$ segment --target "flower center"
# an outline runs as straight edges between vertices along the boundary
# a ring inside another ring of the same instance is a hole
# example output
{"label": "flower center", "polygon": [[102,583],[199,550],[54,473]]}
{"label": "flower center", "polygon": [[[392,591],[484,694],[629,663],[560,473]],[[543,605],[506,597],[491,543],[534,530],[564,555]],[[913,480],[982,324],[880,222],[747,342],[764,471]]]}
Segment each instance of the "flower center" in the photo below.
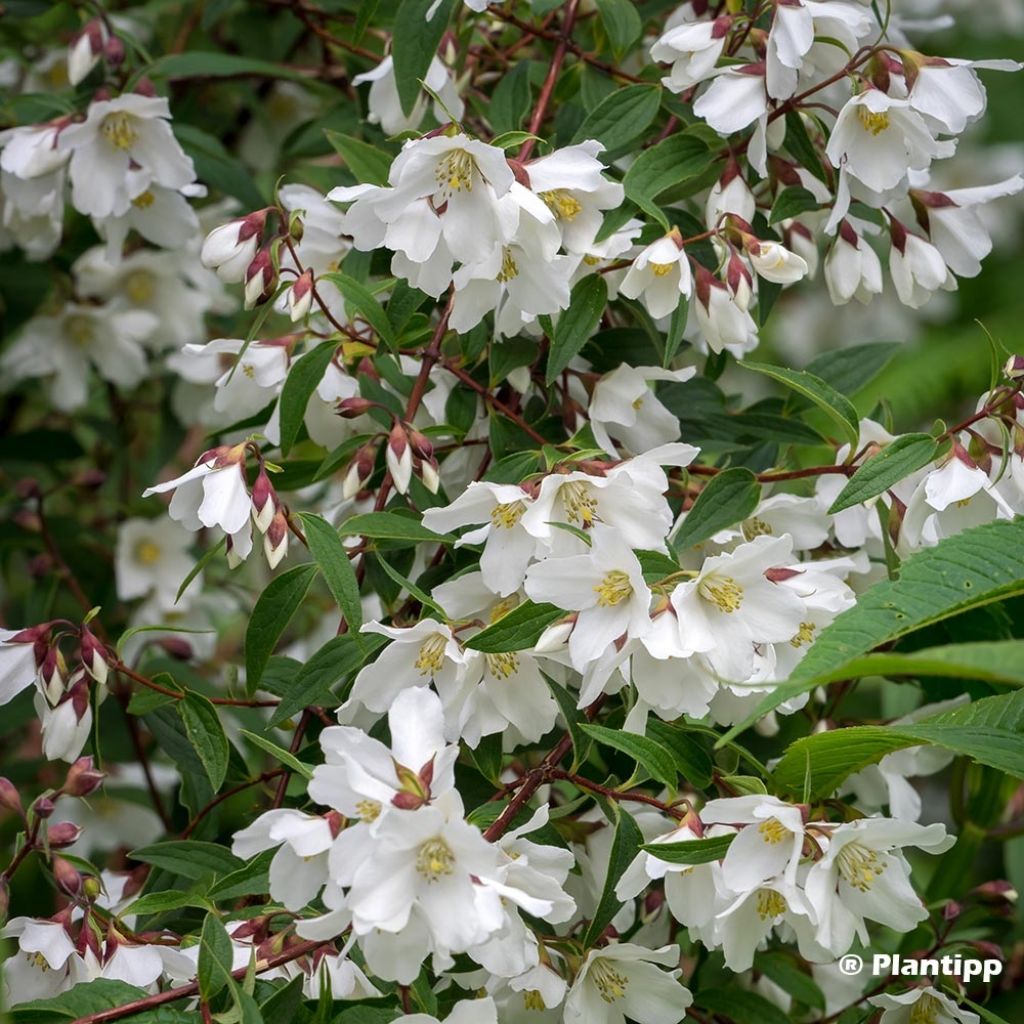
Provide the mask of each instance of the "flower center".
{"label": "flower center", "polygon": [[153,205],[155,198],[151,191],[146,190],[131,200],[133,206],[139,209],[147,209]]}
{"label": "flower center", "polygon": [[555,189],[539,193],[540,197],[551,210],[559,220],[570,221],[574,220],[583,208],[578,200],[574,198],[568,190],[562,189]]}
{"label": "flower center", "polygon": [[611,1003],[624,996],[628,983],[628,978],[616,970],[607,960],[598,958],[592,962],[590,973],[601,997],[607,1003]]}
{"label": "flower center", "polygon": [[700,581],[697,592],[706,600],[712,603],[723,613],[732,613],[740,608],[743,596],[743,589],[732,577],[712,575]]}
{"label": "flower center", "polygon": [[758,827],[758,831],[764,842],[773,846],[787,838],[792,834],[778,819],[773,817],[762,822]]}
{"label": "flower center", "polygon": [[785,898],[776,891],[768,889],[762,889],[757,892],[756,903],[756,910],[761,920],[767,920],[775,918],[786,912],[788,908]]}
{"label": "flower center", "polygon": [[598,518],[596,514],[598,506],[597,500],[584,483],[578,481],[565,484],[561,489],[561,494],[563,505],[567,519],[571,523],[579,522],[586,526],[590,525]]}
{"label": "flower center", "polygon": [[444,655],[447,639],[442,633],[433,633],[421,645],[415,665],[422,675],[433,675],[441,669],[444,661]]}
{"label": "flower center", "polygon": [[593,588],[598,596],[598,605],[602,607],[610,607],[618,605],[633,593],[633,588],[628,574],[622,570],[611,570],[605,574],[601,582]]}
{"label": "flower center", "polygon": [[137,543],[134,550],[135,560],[142,565],[152,565],[159,561],[161,556],[161,549],[156,543],[151,540],[142,540]]}
{"label": "flower center", "polygon": [[504,283],[514,279],[518,276],[519,272],[518,265],[509,247],[505,247],[503,251],[502,263],[501,268],[497,275],[495,280],[500,283]]}
{"label": "flower center", "polygon": [[90,318],[78,314],[67,318],[64,325],[65,334],[74,345],[84,347],[90,344],[94,339],[94,325]]}
{"label": "flower center", "polygon": [[650,262],[648,265],[652,271],[655,277],[663,277],[670,273],[673,268],[677,264],[671,263],[658,263]]}
{"label": "flower center", "polygon": [[101,124],[100,131],[109,144],[118,149],[126,151],[132,148],[138,139],[138,133],[135,128],[134,119],[131,115],[124,112],[115,112],[106,115]]}
{"label": "flower center", "polygon": [[884,871],[886,866],[879,857],[876,851],[870,849],[857,842],[851,842],[843,847],[837,855],[836,861],[840,875],[848,884],[862,892],[868,892],[875,881]]}
{"label": "flower center", "polygon": [[490,675],[500,679],[506,679],[517,673],[519,669],[519,655],[515,652],[502,652],[498,653],[489,653],[484,656]]}
{"label": "flower center", "polygon": [[814,632],[816,628],[814,624],[806,622],[801,622],[797,633],[789,642],[791,646],[798,649],[812,643]]}
{"label": "flower center", "polygon": [[375,821],[380,814],[382,809],[381,804],[375,800],[365,799],[358,802],[356,806],[358,812],[361,820],[368,823]]}
{"label": "flower center", "polygon": [[750,541],[757,537],[766,535],[771,536],[774,532],[772,528],[768,523],[761,519],[754,517],[744,521],[741,528],[745,540]]}
{"label": "flower center", "polygon": [[428,882],[432,883],[437,881],[443,876],[452,874],[455,858],[450,848],[443,839],[435,838],[424,842],[419,848],[416,859],[416,869]]}
{"label": "flower center", "polygon": [[890,127],[890,119],[888,113],[884,112],[876,112],[870,111],[865,105],[858,105],[857,110],[857,117],[864,130],[874,136],[878,135]]}
{"label": "flower center", "polygon": [[144,304],[152,299],[155,291],[155,281],[153,276],[149,271],[140,270],[130,273],[125,279],[123,285],[125,292],[134,304]]}
{"label": "flower center", "polygon": [[503,529],[510,529],[516,526],[524,514],[526,507],[522,501],[497,504],[491,513],[491,522],[493,526]]}
{"label": "flower center", "polygon": [[546,1005],[540,992],[536,990],[526,990],[523,994],[524,1009],[534,1011],[542,1011],[546,1009]]}
{"label": "flower center", "polygon": [[909,1024],[937,1024],[942,1006],[938,999],[928,993],[924,993],[914,1005],[910,1012]]}
{"label": "flower center", "polygon": [[513,594],[497,602],[492,608],[489,615],[489,620],[492,624],[518,606],[519,602],[518,596]]}
{"label": "flower center", "polygon": [[474,175],[476,170],[475,160],[464,150],[460,149],[448,153],[439,163],[436,170],[436,179],[443,193],[449,194],[463,191],[472,192]]}

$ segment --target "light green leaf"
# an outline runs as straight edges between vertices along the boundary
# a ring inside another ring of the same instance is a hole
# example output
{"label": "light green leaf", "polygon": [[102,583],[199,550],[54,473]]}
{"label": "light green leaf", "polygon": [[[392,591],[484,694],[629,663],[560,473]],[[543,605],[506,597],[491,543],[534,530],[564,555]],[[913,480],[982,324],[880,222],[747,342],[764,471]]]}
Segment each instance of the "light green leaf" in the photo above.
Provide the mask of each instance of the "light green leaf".
{"label": "light green leaf", "polygon": [[336,529],[320,516],[310,513],[298,513],[304,525],[306,537],[313,557],[323,574],[328,587],[344,615],[349,631],[358,632],[362,625],[362,607],[359,584],[344,546]]}
{"label": "light green leaf", "polygon": [[329,281],[336,286],[344,298],[349,318],[354,319],[356,315],[367,323],[380,338],[393,350],[397,342],[393,328],[381,304],[372,292],[362,283],[340,271],[335,271],[322,275],[319,279]]}
{"label": "light green leaf", "polygon": [[864,462],[849,480],[828,510],[831,515],[875,497],[935,459],[939,450],[939,444],[932,436],[922,433],[914,433],[898,437]]}
{"label": "light green leaf", "polygon": [[618,816],[609,861],[607,874],[599,903],[583,937],[584,948],[593,945],[601,936],[624,902],[618,898],[615,891],[617,884],[637,853],[643,838],[639,828],[633,818],[619,805],[614,808]]}
{"label": "light green leaf", "polygon": [[453,543],[456,538],[447,534],[437,534],[423,526],[418,519],[408,515],[392,512],[371,512],[354,516],[344,522],[339,528],[340,533],[346,535],[359,535],[372,539],[381,539],[417,542]]}
{"label": "light green leaf", "polygon": [[906,349],[902,343],[874,342],[825,352],[814,358],[804,369],[820,378],[844,395],[854,396],[886,367],[898,351]]}
{"label": "light green leaf", "polygon": [[212,51],[188,51],[162,56],[145,69],[146,76],[154,81],[160,79],[175,80],[193,78],[241,77],[249,75],[265,78],[280,78],[309,84],[309,79],[294,70],[286,64],[261,60],[224,52]]}
{"label": "light green leaf", "polygon": [[569,307],[560,314],[555,327],[546,367],[546,382],[550,386],[582,349],[593,333],[599,323],[607,302],[607,286],[602,274],[591,274],[579,280],[572,289]]}
{"label": "light green leaf", "polygon": [[643,27],[642,19],[633,0],[596,0],[597,9],[614,54],[621,58],[641,35]]}
{"label": "light green leaf", "polygon": [[308,780],[312,778],[312,768],[300,761],[291,753],[270,740],[244,729],[239,733],[248,740],[269,754],[282,764]]}
{"label": "light green leaf", "polygon": [[145,894],[132,902],[129,906],[120,912],[119,916],[124,917],[129,915],[138,916],[158,914],[187,907],[214,910],[210,900],[196,894],[174,889],[164,891]]}
{"label": "light green leaf", "polygon": [[769,217],[769,224],[773,225],[779,222],[796,216],[802,213],[817,210],[819,206],[818,201],[809,190],[800,186],[791,186],[779,193],[774,202]]}
{"label": "light green leaf", "polygon": [[856,445],[859,438],[859,417],[855,408],[849,400],[824,380],[807,371],[794,370],[783,367],[745,361],[741,365],[748,369],[761,373],[778,381],[810,400],[834,420],[850,443]]}
{"label": "light green leaf", "polygon": [[476,634],[466,640],[465,647],[487,653],[500,653],[525,650],[533,647],[546,628],[552,623],[566,615],[564,611],[551,604],[525,601]]}
{"label": "light green leaf", "polygon": [[233,958],[233,946],[225,928],[215,913],[209,913],[204,921],[200,941],[197,971],[197,976],[201,997],[207,1001],[232,982]]}
{"label": "light green leaf", "polygon": [[257,601],[247,626],[245,642],[246,672],[246,684],[252,691],[256,688],[270,655],[304,598],[317,572],[316,565],[304,564],[293,567],[272,579]]}
{"label": "light green leaf", "polygon": [[611,747],[625,754],[632,759],[653,778],[669,787],[675,787],[677,776],[675,762],[672,753],[659,743],[648,737],[620,730],[592,724],[581,724],[582,730],[600,744]]}
{"label": "light green leaf", "polygon": [[671,543],[674,550],[680,553],[707,540],[715,534],[749,517],[757,508],[761,495],[761,486],[752,472],[744,467],[733,467],[723,471],[709,480],[684,518]]}
{"label": "light green leaf", "polygon": [[661,89],[655,85],[636,84],[614,91],[604,98],[585,119],[573,137],[574,144],[590,139],[601,142],[608,152],[604,157],[627,146],[645,132],[656,116],[660,105]]}
{"label": "light green leaf", "polygon": [[214,792],[222,785],[227,772],[229,756],[229,743],[215,706],[208,699],[197,693],[189,691],[182,700],[177,702],[177,708],[189,740],[201,761]]}
{"label": "light green leaf", "polygon": [[342,158],[359,183],[379,185],[386,185],[392,157],[389,153],[378,147],[347,135],[326,128],[324,133],[331,145]]}
{"label": "light green leaf", "polygon": [[670,225],[665,214],[655,201],[660,194],[672,187],[702,174],[716,158],[704,140],[693,134],[678,132],[640,153],[627,171],[623,180],[626,196],[668,229]]}

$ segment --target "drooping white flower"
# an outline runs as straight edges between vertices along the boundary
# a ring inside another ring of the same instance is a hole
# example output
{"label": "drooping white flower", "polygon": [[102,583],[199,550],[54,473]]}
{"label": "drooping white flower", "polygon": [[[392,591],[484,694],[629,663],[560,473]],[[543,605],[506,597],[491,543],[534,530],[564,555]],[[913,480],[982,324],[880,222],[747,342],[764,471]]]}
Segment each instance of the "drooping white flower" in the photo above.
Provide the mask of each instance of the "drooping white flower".
{"label": "drooping white flower", "polygon": [[670,74],[662,79],[662,84],[673,93],[680,93],[711,76],[719,58],[723,52],[731,23],[731,18],[724,17],[711,21],[700,21],[681,24],[669,29],[651,46],[650,55],[653,61],[671,64]]}
{"label": "drooping white flower", "polygon": [[891,225],[892,243],[889,260],[890,274],[898,296],[903,304],[916,309],[926,303],[936,291],[942,288],[949,290],[955,289],[956,281],[948,269],[938,249],[929,242],[917,235],[906,231],[899,222],[893,221]]}
{"label": "drooping white flower", "polygon": [[871,1005],[884,1008],[878,1024],[981,1024],[979,1015],[957,1006],[950,997],[932,985],[894,995],[887,992],[867,999]]}
{"label": "drooping white flower", "polygon": [[727,137],[766,117],[768,108],[768,98],[765,86],[765,69],[763,64],[733,65],[721,70],[693,105],[693,112],[723,137]]}
{"label": "drooping white flower", "polygon": [[19,631],[2,629],[0,633],[0,707],[8,703],[16,696],[35,682],[37,666],[33,642],[11,642],[14,637],[18,636]]}
{"label": "drooping white flower", "polygon": [[983,114],[987,100],[986,91],[975,69],[997,70],[1015,72],[1021,69],[1021,63],[1009,60],[992,60],[974,61],[946,58],[928,57],[918,61],[908,97],[911,106],[939,130],[955,135],[961,134],[967,126]]}
{"label": "drooping white flower", "polygon": [[846,219],[840,223],[836,239],[825,256],[824,275],[830,298],[834,305],[846,305],[852,298],[863,304],[869,303],[873,296],[882,293],[882,274],[881,263],[877,254],[865,238],[857,233]]}
{"label": "drooping white flower", "polygon": [[688,257],[677,231],[669,233],[646,247],[634,260],[619,288],[620,293],[629,298],[641,298],[651,316],[657,319],[670,315],[679,305],[682,297],[688,298],[692,291],[692,280]]}
{"label": "drooping white flower", "polygon": [[693,366],[669,371],[659,367],[632,367],[624,363],[615,370],[602,376],[594,386],[588,411],[588,416],[595,438],[603,449],[614,458],[619,454],[613,439],[617,440],[631,453],[638,454],[679,439],[680,431],[678,418],[656,396],[651,385],[654,381],[683,382],[692,378],[697,370]]}
{"label": "drooping white flower", "polygon": [[704,351],[720,352],[726,350],[740,358],[758,345],[757,327],[749,312],[731,296],[726,287],[705,268],[699,265],[696,272],[695,300],[690,306],[690,316],[685,335],[694,337]]}
{"label": "drooping white flower", "polygon": [[[566,998],[564,1012],[565,1024],[625,1024],[626,1017],[640,1024],[675,1024],[683,1019],[692,1000],[690,992],[679,981],[679,949],[674,945],[656,949],[629,943],[613,943],[588,953]],[[665,972],[661,967],[674,968]]]}
{"label": "drooping white flower", "polygon": [[535,565],[528,571],[525,583],[526,592],[534,601],[548,601],[559,607],[579,612],[569,643],[569,655],[574,666],[580,671],[622,635],[639,636],[649,629],[651,592],[645,582],[639,561],[614,529],[598,524],[591,530],[592,546],[587,554],[548,559]]}
{"label": "drooping white flower", "polygon": [[954,143],[937,141],[921,116],[912,107],[909,101],[892,97],[874,88],[869,88],[851,98],[841,109],[826,148],[826,155],[834,167],[841,169],[878,193],[893,188],[905,179],[908,170],[926,170],[933,159],[952,155]]}
{"label": "drooping white flower", "polygon": [[[82,213],[100,218],[124,214],[133,200],[152,184],[178,191],[195,181],[195,170],[191,159],[183,151],[171,131],[169,106],[165,98],[126,94],[112,99],[96,101],[90,105],[84,122],[70,125],[61,131],[58,141],[59,149],[71,152],[69,167],[73,205]],[[145,172],[130,175],[130,170]]]}
{"label": "drooping white flower", "polygon": [[[390,136],[417,129],[422,122],[428,106],[428,95],[422,91],[417,97],[412,110],[407,114],[402,107],[395,78],[393,57],[389,54],[373,69],[355,76],[352,80],[353,85],[371,82],[368,99],[368,122],[380,125],[385,134]],[[460,121],[464,112],[464,105],[449,70],[439,58],[434,55],[423,78],[424,83],[440,100],[433,100],[434,117],[439,122],[446,122],[451,117]]]}

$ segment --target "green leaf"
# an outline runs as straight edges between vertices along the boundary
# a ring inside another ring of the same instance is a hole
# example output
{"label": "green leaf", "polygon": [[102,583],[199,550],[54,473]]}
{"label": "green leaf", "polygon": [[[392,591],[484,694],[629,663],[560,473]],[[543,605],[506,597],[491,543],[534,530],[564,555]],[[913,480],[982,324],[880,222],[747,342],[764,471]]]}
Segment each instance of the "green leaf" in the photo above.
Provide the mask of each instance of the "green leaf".
{"label": "green leaf", "polygon": [[582,729],[587,720],[577,706],[577,700],[568,690],[542,671],[541,673],[553,695],[561,714],[564,719],[572,741],[574,754],[571,768],[573,772],[585,760],[590,749],[592,741]]}
{"label": "green leaf", "polygon": [[13,1024],[55,1024],[72,1021],[121,1006],[145,997],[148,993],[143,989],[113,979],[97,978],[91,981],[79,983],[56,997],[19,1003],[10,1010],[4,1018]]}
{"label": "green leaf", "polygon": [[582,730],[600,744],[611,747],[625,754],[636,762],[654,779],[670,787],[675,787],[677,776],[673,754],[659,743],[649,737],[593,724],[581,724]]}
{"label": "green leaf", "polygon": [[598,12],[614,53],[620,59],[637,40],[642,33],[643,25],[641,17],[633,0],[595,0]]}
{"label": "green leaf", "polygon": [[876,762],[892,751],[923,744],[938,746],[1019,778],[1024,778],[1024,689],[1010,694],[988,697],[914,723],[889,726],[853,726],[805,737],[791,744],[772,772],[772,779],[778,789],[793,792],[803,791],[808,785],[811,798],[827,797],[848,776]]}
{"label": "green leaf", "polygon": [[682,552],[707,540],[715,534],[749,517],[757,509],[761,496],[761,487],[752,471],[742,467],[734,467],[725,470],[710,479],[704,487],[683,520],[672,542],[673,549],[677,552]]}
{"label": "green leaf", "polygon": [[800,968],[795,958],[777,950],[758,953],[755,959],[755,969],[762,973],[796,1000],[806,1006],[823,1011],[826,1005],[823,993],[811,975]]}
{"label": "green leaf", "polygon": [[637,84],[619,89],[605,97],[584,120],[575,134],[572,141],[576,143],[591,139],[601,142],[608,152],[605,156],[627,146],[646,131],[658,113],[661,97],[661,89],[655,85]]}
{"label": "green leaf", "polygon": [[560,314],[555,327],[546,367],[546,382],[550,386],[581,350],[593,333],[599,322],[607,302],[607,285],[602,275],[592,274],[580,279],[572,289],[569,307]]}
{"label": "green leaf", "polygon": [[792,156],[818,179],[827,182],[827,177],[817,151],[810,138],[800,113],[796,111],[791,111],[786,114],[786,124],[785,145]]}
{"label": "green leaf", "polygon": [[720,1014],[736,1024],[791,1024],[790,1017],[771,1002],[755,992],[744,990],[735,985],[731,985],[727,988],[702,989],[695,996],[695,1004],[715,1015]]}
{"label": "green leaf", "polygon": [[186,878],[197,880],[207,876],[228,874],[239,869],[244,863],[225,847],[217,844],[191,840],[173,840],[138,848],[128,855],[133,859],[150,864]]}
{"label": "green leaf", "polygon": [[339,528],[340,533],[346,535],[358,535],[373,539],[381,539],[417,542],[454,543],[455,538],[448,534],[437,534],[423,526],[418,519],[404,514],[389,512],[371,512],[354,516],[344,522]]}
{"label": "green leaf", "polygon": [[593,945],[601,936],[622,905],[615,892],[617,884],[639,850],[643,837],[635,821],[625,810],[618,806],[616,810],[618,817],[609,859],[608,869],[598,907],[583,936],[584,948]]}
{"label": "green leaf", "polygon": [[219,879],[210,889],[208,893],[209,899],[221,901],[237,899],[244,896],[264,894],[269,891],[269,870],[270,864],[276,854],[276,848],[258,854],[241,868]]}
{"label": "green leaf", "polygon": [[344,297],[347,312],[351,320],[354,314],[366,322],[381,339],[392,349],[396,348],[397,341],[392,325],[378,299],[365,285],[339,270],[322,275],[320,279],[328,281],[335,285]]}
{"label": "green leaf", "polygon": [[170,80],[194,78],[209,78],[255,76],[262,78],[281,78],[308,84],[309,78],[296,72],[286,64],[260,60],[216,50],[212,51],[188,51],[166,55],[158,58],[144,72],[152,80],[165,79]]}
{"label": "green leaf", "polygon": [[195,894],[175,889],[145,894],[132,902],[129,906],[120,912],[120,916],[133,915],[149,915],[162,913],[187,907],[214,910],[210,900]]}
{"label": "green leaf", "polygon": [[493,133],[499,135],[520,130],[529,111],[531,95],[529,77],[530,61],[518,61],[508,74],[502,76],[495,87],[487,109],[487,114]]}
{"label": "green leaf", "polygon": [[778,381],[814,403],[835,421],[851,444],[856,445],[859,438],[859,419],[857,411],[849,400],[824,380],[809,372],[745,361],[741,364],[746,368],[761,373]]}
{"label": "green leaf", "polygon": [[392,52],[394,60],[395,81],[403,111],[409,116],[421,92],[421,81],[425,79],[431,61],[436,55],[439,44],[448,24],[455,0],[441,0],[431,18],[427,21],[427,13],[435,0],[402,0],[392,22]]}
{"label": "green leaf", "polygon": [[359,631],[362,625],[362,607],[359,584],[344,546],[336,529],[320,516],[310,513],[298,513],[305,527],[305,532],[311,553],[324,576],[326,583],[343,614],[349,630],[354,633]]}
{"label": "green leaf", "polygon": [[291,753],[270,740],[259,735],[243,729],[239,733],[248,740],[269,754],[284,766],[299,774],[308,781],[312,776],[313,772],[311,767],[303,763]]}
{"label": "green leaf", "polygon": [[465,641],[465,647],[487,653],[501,653],[531,649],[547,627],[567,613],[549,603],[525,600],[499,619]]}
{"label": "green leaf", "polygon": [[304,598],[317,572],[316,565],[305,564],[294,567],[272,579],[257,601],[247,626],[245,642],[246,672],[246,684],[253,690],[258,686],[259,680],[273,650]]}
{"label": "green leaf", "polygon": [[804,369],[820,378],[844,395],[853,396],[882,371],[897,353],[905,348],[902,343],[875,342],[826,352],[814,358]]}
{"label": "green leaf", "polygon": [[431,609],[443,618],[446,617],[444,610],[436,601],[413,581],[398,570],[378,552],[376,558],[379,565],[390,578],[419,602],[423,607]]}
{"label": "green leaf", "polygon": [[647,726],[647,735],[671,753],[678,773],[689,782],[692,787],[699,789],[707,787],[712,782],[713,764],[710,756],[702,746],[682,729],[651,717]]}
{"label": "green leaf", "polygon": [[689,179],[696,178],[705,171],[715,158],[704,140],[693,134],[679,132],[641,152],[627,171],[623,180],[626,196],[668,229],[669,220],[654,200],[664,191]]}
{"label": "green leaf", "polygon": [[331,145],[342,158],[359,183],[379,185],[386,185],[392,157],[389,153],[378,147],[347,135],[326,128],[324,133]]}
{"label": "green leaf", "polygon": [[815,688],[825,680],[843,677],[844,666],[877,647],[964,611],[1024,593],[1024,520],[993,522],[964,531],[903,561],[898,580],[881,580],[860,596],[856,605],[839,615],[822,633],[788,679],[764,699],[753,713],[731,728],[718,742],[719,748],[781,703]]}
{"label": "green leaf", "polygon": [[809,190],[800,186],[791,186],[780,192],[773,203],[769,217],[769,224],[773,225],[779,222],[819,208],[819,202]]}
{"label": "green leaf", "polygon": [[959,1001],[967,1006],[981,1017],[985,1024],[1011,1024],[1006,1019],[996,1014],[987,1008],[965,997],[961,997]]}
{"label": "green leaf", "polygon": [[735,835],[724,835],[711,838],[687,841],[645,844],[640,848],[662,860],[673,864],[696,865],[717,861],[723,858]]}
{"label": "green leaf", "polygon": [[215,706],[208,699],[192,691],[186,693],[184,699],[177,702],[177,708],[189,740],[201,762],[214,792],[220,789],[227,772],[229,755],[229,743]]}
{"label": "green leaf", "polygon": [[294,363],[285,380],[280,399],[280,448],[283,455],[287,455],[293,446],[302,425],[309,399],[323,379],[326,370],[337,348],[337,341],[329,340],[321,343]]}
{"label": "green leaf", "polygon": [[898,437],[864,462],[848,481],[827,512],[831,515],[857,504],[870,500],[935,459],[939,450],[939,444],[932,436],[922,433],[913,433]]}
{"label": "green leaf", "polygon": [[184,121],[174,120],[173,131],[183,149],[194,162],[197,176],[204,184],[225,194],[236,198],[242,203],[243,209],[259,209],[266,205],[266,199],[254,183],[251,173],[216,137]]}
{"label": "green leaf", "polygon": [[197,976],[201,997],[207,1001],[231,983],[233,966],[233,946],[225,928],[214,913],[209,913],[204,921],[200,941],[197,971]]}
{"label": "green leaf", "polygon": [[385,643],[385,637],[375,634],[360,634],[348,633],[332,638],[301,667],[288,693],[284,696],[268,722],[269,727],[277,726],[309,706],[324,704],[333,707],[341,702],[330,689],[338,682],[355,673],[369,657]]}

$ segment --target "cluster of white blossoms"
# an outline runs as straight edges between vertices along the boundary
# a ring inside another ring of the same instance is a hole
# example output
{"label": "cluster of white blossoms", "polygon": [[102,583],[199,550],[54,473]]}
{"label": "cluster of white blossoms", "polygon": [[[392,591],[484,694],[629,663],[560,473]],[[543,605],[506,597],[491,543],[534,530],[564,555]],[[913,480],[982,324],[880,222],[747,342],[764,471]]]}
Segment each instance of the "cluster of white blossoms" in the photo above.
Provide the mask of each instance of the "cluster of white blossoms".
{"label": "cluster of white blossoms", "polygon": [[[679,1024],[699,991],[705,952],[768,1002],[791,1008],[757,954],[791,946],[829,1021],[870,997],[882,1024],[977,1024],[936,987],[892,994],[837,976],[834,962],[884,929],[909,934],[933,915],[912,881],[911,860],[954,845],[911,781],[946,769],[953,750],[899,741],[812,792],[810,760],[804,803],[746,748],[709,749],[725,727],[754,725],[754,742],[845,724],[828,689],[781,690],[825,630],[903,560],[982,524],[1024,517],[1024,359],[1012,356],[961,423],[907,438],[881,408],[862,419],[844,395],[865,383],[758,364],[801,396],[740,409],[730,393],[781,289],[820,291],[836,307],[892,293],[911,310],[978,273],[990,251],[989,204],[1024,190],[1024,176],[944,188],[933,171],[987,107],[980,71],[1018,71],[1017,63],[924,56],[913,45],[915,24],[860,0],[685,1],[666,17],[643,12],[637,53],[621,72],[573,41],[574,19],[606,25],[608,10],[571,1],[531,28],[507,5],[466,0],[459,32],[439,33],[411,92],[399,44],[380,55],[377,29],[340,49],[371,69],[338,80],[365,89],[374,144],[339,135],[340,164],[320,156],[308,180],[267,186],[264,206],[211,203],[171,124],[170,102],[142,78],[109,75],[78,112],[0,132],[0,246],[46,262],[67,238],[72,210],[89,236],[0,358],[5,381],[42,387],[53,423],[86,423],[107,462],[100,402],[133,428],[132,403],[180,423],[176,455],[164,436],[129,439],[146,451],[143,480],[98,527],[114,536],[107,594],[130,607],[114,629],[62,555],[47,513],[54,492],[32,479],[16,489],[28,523],[86,616],[0,630],[0,706],[33,696],[43,759],[70,763],[65,782],[28,805],[0,778],[0,808],[24,833],[0,889],[28,855],[46,855],[65,906],[50,917],[14,916],[0,934],[18,944],[2,971],[9,1003],[46,999],[101,977],[153,994],[185,986],[208,1020],[246,1019],[210,1010],[202,938],[147,927],[153,913],[207,911],[225,932],[217,966],[226,981],[292,981],[307,1000],[400,1000],[405,1024],[435,1024],[439,996],[446,1024]],[[154,797],[150,817],[89,845],[105,774],[93,766],[101,722],[123,711],[138,764],[123,772]],[[231,847],[179,904],[131,906],[191,839],[208,849],[219,834]],[[119,65],[121,41],[105,19],[88,23],[62,58],[75,86]],[[504,107],[524,88],[523,131],[497,131],[461,46],[480,22],[472,60],[508,70]],[[894,729],[964,708],[967,693],[928,699],[884,710]],[[604,84],[566,116],[557,111],[566,60]],[[553,63],[512,80],[519,57],[501,33],[524,27],[523,45],[555,47]],[[635,116],[654,97],[651,117],[633,134],[603,104],[629,89]],[[330,18],[297,4],[325,45],[316,85],[330,89]],[[91,872],[87,856],[121,849],[142,867]],[[252,612],[255,625],[216,635],[223,608]],[[869,491],[871,471],[901,458],[907,469]],[[738,749],[758,776],[731,774]],[[458,6],[437,2],[423,30]],[[176,786],[187,815],[163,805]]]}

